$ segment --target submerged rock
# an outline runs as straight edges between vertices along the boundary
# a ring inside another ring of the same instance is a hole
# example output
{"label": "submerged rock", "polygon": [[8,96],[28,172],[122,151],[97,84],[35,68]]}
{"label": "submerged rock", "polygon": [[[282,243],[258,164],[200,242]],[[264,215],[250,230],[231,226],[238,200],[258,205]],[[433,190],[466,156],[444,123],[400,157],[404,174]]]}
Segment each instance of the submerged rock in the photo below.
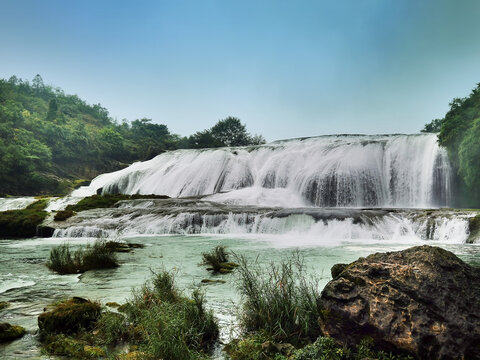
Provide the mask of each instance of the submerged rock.
{"label": "submerged rock", "polygon": [[374,254],[351,263],[342,270],[337,266],[333,272],[337,276],[325,286],[318,303],[321,314],[319,321],[323,333],[334,338],[343,345],[352,346],[359,343],[363,338],[371,337],[378,349],[413,355],[420,359],[480,359],[480,270],[465,263],[452,253],[437,247],[419,246],[402,251]]}
{"label": "submerged rock", "polygon": [[9,307],[10,303],[8,302],[1,301],[0,304],[0,310],[2,310],[8,307]]}
{"label": "submerged rock", "polygon": [[23,337],[26,332],[24,328],[20,326],[12,325],[8,323],[0,323],[0,343],[11,341],[19,338]]}
{"label": "submerged rock", "polygon": [[55,306],[40,314],[38,318],[38,323],[40,331],[43,335],[48,334],[56,334],[60,333],[65,334],[69,334],[77,332],[81,330],[90,329],[94,324],[100,315],[101,309],[99,304],[79,297],[73,297]]}

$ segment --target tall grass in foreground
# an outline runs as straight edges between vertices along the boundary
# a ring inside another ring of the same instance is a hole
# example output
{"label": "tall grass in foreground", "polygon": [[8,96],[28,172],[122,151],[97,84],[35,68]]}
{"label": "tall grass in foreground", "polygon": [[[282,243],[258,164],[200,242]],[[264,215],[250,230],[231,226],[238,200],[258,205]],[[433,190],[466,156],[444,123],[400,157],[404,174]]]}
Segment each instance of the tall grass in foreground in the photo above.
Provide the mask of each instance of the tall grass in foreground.
{"label": "tall grass in foreground", "polygon": [[183,360],[194,359],[208,359],[206,354],[217,340],[219,335],[219,329],[218,324],[211,311],[206,310],[203,296],[198,290],[194,290],[191,298],[184,297],[175,286],[173,273],[164,271],[154,275],[152,285],[146,284],[139,290],[134,291],[132,299],[121,309],[127,316],[122,319],[115,315],[108,315],[110,318],[102,318],[99,323],[100,336],[112,342],[123,340],[136,344],[140,352],[145,353],[147,358],[158,359]]}
{"label": "tall grass in foreground", "polygon": [[237,270],[240,278],[238,288],[243,300],[240,316],[240,324],[243,332],[247,334],[258,331],[264,332],[275,341],[297,344],[315,340],[321,333],[318,323],[319,313],[316,303],[319,293],[317,283],[312,279],[308,278],[305,272],[303,258],[297,253],[290,258],[278,264],[271,263],[269,266],[263,267],[256,262],[251,264],[242,256],[238,257],[239,266]]}
{"label": "tall grass in foreground", "polygon": [[66,243],[52,249],[49,256],[47,263],[48,268],[61,274],[70,274],[81,273],[89,270],[100,269],[108,269],[118,267],[118,262],[115,254],[113,251],[104,240],[98,240],[92,245],[89,244],[74,251],[71,250],[69,245]]}

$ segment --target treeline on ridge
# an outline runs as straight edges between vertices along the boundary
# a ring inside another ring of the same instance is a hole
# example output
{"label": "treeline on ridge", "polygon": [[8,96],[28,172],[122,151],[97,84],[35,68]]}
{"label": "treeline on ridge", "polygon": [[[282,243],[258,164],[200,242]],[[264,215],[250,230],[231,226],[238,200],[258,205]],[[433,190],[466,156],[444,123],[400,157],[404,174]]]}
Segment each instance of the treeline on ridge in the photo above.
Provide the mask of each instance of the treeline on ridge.
{"label": "treeline on ridge", "polygon": [[212,128],[198,132],[188,137],[183,137],[171,133],[166,125],[153,123],[150,119],[142,118],[129,122],[125,120],[119,122],[111,118],[107,109],[98,104],[90,105],[76,95],[65,94],[62,89],[45,84],[40,75],[36,75],[31,83],[13,76],[7,80],[0,78],[0,194],[21,195],[52,194],[64,194],[81,179],[90,179],[101,173],[120,169],[133,161],[149,159],[165,151],[186,148],[201,148],[231,146],[241,146],[261,144],[265,142],[263,136],[251,136],[238,118],[230,117],[219,121]]}
{"label": "treeline on ridge", "polygon": [[469,96],[462,98],[454,98],[450,104],[450,109],[442,119],[434,119],[430,123],[426,124],[422,132],[434,132],[438,133],[438,140],[440,145],[446,148],[455,172],[458,191],[457,198],[458,203],[454,206],[480,207],[480,193],[478,190],[480,186],[480,82],[472,91]]}

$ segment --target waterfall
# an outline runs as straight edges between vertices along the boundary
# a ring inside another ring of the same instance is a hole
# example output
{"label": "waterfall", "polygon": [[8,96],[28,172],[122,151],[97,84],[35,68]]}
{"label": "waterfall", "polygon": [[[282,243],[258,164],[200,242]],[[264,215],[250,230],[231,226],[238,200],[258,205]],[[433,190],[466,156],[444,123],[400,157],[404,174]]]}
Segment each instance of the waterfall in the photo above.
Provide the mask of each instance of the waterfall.
{"label": "waterfall", "polygon": [[86,196],[94,194],[99,190],[103,193],[146,194],[161,194],[173,197],[206,196],[210,200],[228,204],[291,207],[413,207],[417,208],[446,206],[450,204],[452,172],[445,149],[438,146],[435,134],[420,134],[416,135],[335,135],[273,142],[267,145],[247,147],[173,151],[164,153],[148,161],[135,163],[120,171],[101,175],[92,181],[90,186],[77,189],[71,196]]}
{"label": "waterfall", "polygon": [[130,200],[119,202],[115,208],[90,210],[78,214],[55,230],[54,237],[100,237],[111,238],[150,235],[228,234],[238,236],[249,236],[287,239],[291,243],[299,246],[321,244],[337,244],[343,241],[425,241],[429,240],[445,243],[465,243],[469,235],[468,219],[477,213],[469,210],[459,211],[444,209],[429,210],[413,209],[396,209],[312,208],[274,209],[223,205],[206,201],[199,201],[187,199],[170,199],[168,200]]}

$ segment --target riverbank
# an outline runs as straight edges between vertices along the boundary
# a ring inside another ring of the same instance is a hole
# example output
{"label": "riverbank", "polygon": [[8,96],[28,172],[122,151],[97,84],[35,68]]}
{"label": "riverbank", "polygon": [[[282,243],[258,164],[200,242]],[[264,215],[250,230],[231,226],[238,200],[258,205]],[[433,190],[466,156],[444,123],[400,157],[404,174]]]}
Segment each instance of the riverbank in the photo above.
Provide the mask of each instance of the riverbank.
{"label": "riverbank", "polygon": [[[144,244],[145,248],[126,253],[118,253],[120,268],[102,271],[93,271],[80,275],[57,275],[46,268],[45,262],[52,247],[62,244],[66,239],[54,239],[0,240],[0,283],[4,285],[0,290],[0,301],[8,301],[11,305],[0,313],[0,321],[8,316],[9,322],[23,326],[27,329],[27,334],[21,339],[0,348],[0,353],[7,359],[21,358],[42,359],[35,334],[37,327],[36,319],[47,304],[60,300],[66,297],[79,296],[95,300],[103,304],[110,302],[124,303],[131,297],[131,288],[138,288],[151,277],[151,270],[176,269],[178,286],[187,294],[199,285],[205,292],[207,307],[213,310],[221,328],[220,339],[224,343],[237,336],[237,305],[240,301],[233,277],[221,278],[227,282],[204,285],[202,279],[218,279],[199,264],[201,260],[201,253],[210,250],[218,244],[222,244],[232,251],[246,256],[249,260],[267,264],[271,261],[278,263],[289,257],[296,250],[295,241],[296,237],[290,238],[290,247],[284,247],[285,239],[278,236],[260,236],[244,237],[232,235],[174,236],[170,235],[127,238],[128,242]],[[331,280],[330,269],[335,263],[347,263],[374,252],[400,250],[419,243],[414,241],[404,242],[377,240],[353,241],[349,240],[333,245],[318,244],[300,248],[300,252],[305,259],[305,268],[309,276],[316,277],[319,290],[323,289],[327,282]],[[477,246],[465,244],[441,244],[471,263],[478,262],[480,251]],[[69,243],[75,246],[87,243],[89,239],[68,239]],[[218,348],[212,357],[220,360],[223,355]]]}

